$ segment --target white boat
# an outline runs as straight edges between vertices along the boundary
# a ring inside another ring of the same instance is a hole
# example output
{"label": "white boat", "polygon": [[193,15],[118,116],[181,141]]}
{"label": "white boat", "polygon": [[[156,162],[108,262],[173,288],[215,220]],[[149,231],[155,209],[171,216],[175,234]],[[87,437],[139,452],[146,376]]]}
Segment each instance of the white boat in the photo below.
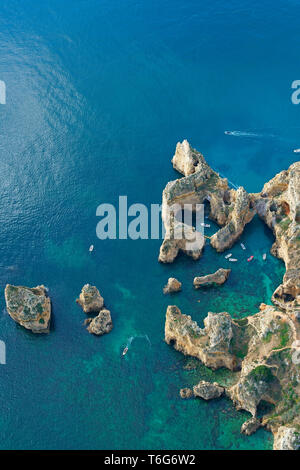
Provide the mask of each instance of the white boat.
{"label": "white boat", "polygon": [[225,256],[225,259],[227,259],[231,257],[232,255],[232,253],[228,254]]}
{"label": "white boat", "polygon": [[300,149],[294,149],[293,152],[296,153],[300,153]]}
{"label": "white boat", "polygon": [[122,353],[122,356],[125,356],[128,351],[128,347],[125,347]]}
{"label": "white boat", "polygon": [[92,252],[94,249],[94,245],[91,245],[89,248],[89,252]]}
{"label": "white boat", "polygon": [[203,223],[199,224],[203,227],[210,228],[210,224]]}
{"label": "white boat", "polygon": [[267,255],[265,252],[262,257],[264,261],[266,260],[267,256]]}
{"label": "white boat", "polygon": [[246,248],[244,244],[242,243],[240,244],[242,249],[245,250],[246,250]]}
{"label": "white boat", "polygon": [[229,258],[229,261],[232,262],[236,262],[239,260],[234,258]]}

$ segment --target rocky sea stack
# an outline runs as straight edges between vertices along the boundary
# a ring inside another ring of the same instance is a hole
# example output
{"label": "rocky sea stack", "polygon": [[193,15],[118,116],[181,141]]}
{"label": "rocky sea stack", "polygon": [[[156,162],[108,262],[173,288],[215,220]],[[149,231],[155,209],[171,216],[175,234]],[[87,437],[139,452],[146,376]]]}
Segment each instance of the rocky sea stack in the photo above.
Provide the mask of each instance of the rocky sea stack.
{"label": "rocky sea stack", "polygon": [[99,291],[95,286],[91,286],[90,284],[87,284],[83,286],[83,287],[79,297],[76,301],[82,308],[85,313],[99,312],[104,305],[104,300]]}
{"label": "rocky sea stack", "polygon": [[165,294],[173,293],[181,291],[182,283],[175,278],[169,278],[168,281],[167,285],[164,287],[163,292]]}
{"label": "rocky sea stack", "polygon": [[99,291],[95,286],[91,286],[90,284],[83,285],[83,287],[79,297],[76,301],[82,308],[85,313],[98,313],[97,317],[86,319],[84,323],[88,325],[87,329],[90,333],[99,336],[108,333],[112,330],[113,326],[110,311],[104,308],[104,300]]}
{"label": "rocky sea stack", "polygon": [[93,319],[89,319],[88,324],[89,322],[87,329],[91,334],[98,335],[102,335],[108,333],[113,329],[113,325],[111,317],[110,311],[106,309],[102,309],[98,315],[94,318]]}
{"label": "rocky sea stack", "polygon": [[5,296],[7,312],[13,319],[16,322],[35,333],[49,333],[51,316],[51,305],[50,298],[48,297],[46,289],[43,285],[32,288],[21,286],[15,286],[7,284],[5,288]]}
{"label": "rocky sea stack", "polygon": [[226,269],[220,268],[220,269],[215,272],[216,273],[206,275],[201,277],[195,277],[193,283],[195,288],[198,289],[202,287],[208,287],[216,285],[220,285],[224,284],[227,280],[231,271],[231,269]]}

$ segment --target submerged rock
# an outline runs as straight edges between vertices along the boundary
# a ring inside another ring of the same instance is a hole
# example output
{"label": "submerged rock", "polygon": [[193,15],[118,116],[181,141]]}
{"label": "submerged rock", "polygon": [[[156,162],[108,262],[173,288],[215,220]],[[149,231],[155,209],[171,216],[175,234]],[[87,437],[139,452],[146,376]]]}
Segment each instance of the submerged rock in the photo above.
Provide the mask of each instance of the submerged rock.
{"label": "submerged rock", "polygon": [[98,315],[94,318],[92,319],[88,319],[90,320],[87,329],[91,334],[98,335],[102,335],[106,333],[108,333],[113,329],[113,325],[111,317],[110,311],[106,309],[102,309]]}
{"label": "submerged rock", "polygon": [[220,386],[216,383],[212,383],[204,381],[200,381],[197,385],[193,387],[193,393],[195,397],[199,397],[205,400],[209,400],[218,398],[222,396],[224,392],[224,388]]}
{"label": "submerged rock", "polygon": [[195,277],[194,280],[193,284],[196,289],[198,289],[202,287],[206,287],[214,285],[221,285],[225,283],[228,278],[231,271],[231,269],[226,269],[220,268],[220,269],[215,272],[216,273],[206,275],[201,277]]}
{"label": "submerged rock", "polygon": [[95,286],[91,286],[90,284],[87,284],[83,286],[83,287],[79,297],[76,301],[83,309],[84,313],[98,312],[103,308],[104,304],[104,300],[99,291]]}
{"label": "submerged rock", "polygon": [[180,394],[181,398],[186,399],[192,398],[194,396],[193,392],[194,391],[189,388],[184,388],[180,390]]}
{"label": "submerged rock", "polygon": [[169,278],[168,281],[167,285],[165,286],[163,290],[164,294],[173,293],[181,291],[182,283],[180,282],[175,278]]}
{"label": "submerged rock", "polygon": [[14,321],[35,333],[49,333],[51,314],[51,304],[50,299],[47,295],[46,289],[43,285],[32,288],[21,286],[14,286],[7,283],[5,290],[5,298],[7,311]]}

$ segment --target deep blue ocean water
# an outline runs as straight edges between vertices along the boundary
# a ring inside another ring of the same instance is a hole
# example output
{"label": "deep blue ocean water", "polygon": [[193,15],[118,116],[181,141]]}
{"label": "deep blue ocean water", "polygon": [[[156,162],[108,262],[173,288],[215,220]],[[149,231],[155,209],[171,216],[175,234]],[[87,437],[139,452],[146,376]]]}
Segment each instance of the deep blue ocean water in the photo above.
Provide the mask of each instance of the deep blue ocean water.
{"label": "deep blue ocean water", "polygon": [[[196,263],[182,255],[171,267],[157,263],[160,240],[119,240],[101,241],[96,238],[96,207],[103,202],[117,204],[119,195],[128,195],[128,203],[160,203],[162,190],[168,181],[178,177],[170,162],[177,142],[185,138],[206,156],[207,161],[234,182],[250,191],[259,191],[267,180],[296,160],[291,149],[300,147],[300,107],[291,104],[291,82],[299,78],[299,2],[288,0],[150,0],[2,0],[0,7],[0,77],[7,85],[7,105],[0,105],[0,184],[1,190],[0,223],[0,336],[7,346],[7,364],[0,366],[0,447],[6,449],[269,449],[272,445],[271,435],[262,429],[251,437],[240,436],[239,428],[249,414],[236,411],[229,400],[223,399],[210,403],[198,400],[182,401],[177,393],[182,386],[190,386],[204,378],[228,381],[230,376],[223,371],[214,374],[196,361],[186,358],[163,342],[165,311],[168,303],[175,303],[201,324],[208,311],[228,311],[238,318],[256,312],[260,303],[269,301],[284,272],[283,264],[270,256],[264,264],[260,256],[272,246],[273,236],[256,218],[246,229],[242,239],[256,259],[252,264],[246,263],[238,243],[231,251],[242,260],[234,268],[228,283],[221,288],[201,292],[192,290],[192,278],[227,265],[223,257],[207,246],[203,257]],[[53,307],[53,321],[50,335],[36,336],[16,325],[6,314],[3,291],[7,282],[19,285],[35,286],[42,283],[48,287]],[[99,287],[112,314],[114,330],[100,339],[89,335],[82,324],[86,316],[74,301],[87,281]],[[183,292],[172,299],[162,296],[162,287],[171,275],[183,281]],[[258,134],[254,136],[225,136],[226,129]],[[125,359],[119,356],[130,337],[135,337]],[[87,248],[93,243],[96,250],[90,255]]]}

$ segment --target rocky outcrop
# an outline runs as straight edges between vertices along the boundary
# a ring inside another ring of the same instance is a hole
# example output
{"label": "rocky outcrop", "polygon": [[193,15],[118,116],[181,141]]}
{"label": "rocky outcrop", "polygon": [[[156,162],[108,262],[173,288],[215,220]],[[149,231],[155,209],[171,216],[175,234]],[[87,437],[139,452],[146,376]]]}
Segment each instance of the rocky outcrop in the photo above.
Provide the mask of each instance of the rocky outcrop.
{"label": "rocky outcrop", "polygon": [[189,388],[182,388],[184,389],[180,389],[180,397],[184,399],[188,399],[193,397],[194,396],[193,392],[194,391]]}
{"label": "rocky outcrop", "polygon": [[193,393],[195,397],[199,397],[205,400],[209,400],[218,398],[222,396],[224,392],[224,388],[220,386],[216,383],[212,383],[204,381],[200,381],[198,384],[193,387]]}
{"label": "rocky outcrop", "polygon": [[84,323],[87,327],[87,330],[92,334],[100,336],[111,331],[113,327],[110,311],[104,308],[104,300],[99,291],[95,286],[91,286],[90,284],[85,284],[78,299],[75,301],[82,306],[84,313],[98,313],[97,317],[86,319]]}
{"label": "rocky outcrop", "polygon": [[177,143],[175,154],[172,160],[173,167],[185,176],[189,176],[197,171],[201,170],[201,164],[203,160],[203,155],[201,154],[191,147],[187,140],[185,140],[181,143]]}
{"label": "rocky outcrop", "polygon": [[165,229],[165,237],[160,250],[159,261],[166,263],[173,262],[180,250],[196,260],[200,258],[205,242],[204,237],[199,223],[196,231],[191,222],[182,221],[182,210],[188,203],[192,211],[199,214],[200,209],[199,205],[208,200],[210,207],[210,213],[209,217],[222,227],[216,234],[211,237],[211,244],[218,251],[223,251],[232,246],[242,233],[245,225],[250,222],[255,213],[252,207],[252,200],[242,187],[237,190],[229,188],[227,179],[223,178],[209,166],[202,155],[190,146],[186,140],[182,144],[178,143],[175,154],[172,161],[175,168],[182,173],[185,177],[169,182],[163,192],[162,209],[162,217]]}
{"label": "rocky outcrop", "polygon": [[5,296],[7,312],[13,319],[16,322],[35,333],[48,333],[50,328],[51,312],[51,305],[50,298],[48,297],[46,289],[43,285],[32,288],[21,286],[14,286],[7,283],[5,290]]}
{"label": "rocky outcrop", "polygon": [[163,292],[165,294],[173,293],[181,291],[182,283],[180,282],[175,278],[169,278],[168,281],[167,285],[164,287]]}
{"label": "rocky outcrop", "polygon": [[108,333],[113,329],[113,325],[111,317],[110,311],[106,309],[102,309],[98,315],[94,318],[90,320],[87,329],[91,334],[97,335],[99,336]]}
{"label": "rocky outcrop", "polygon": [[211,245],[219,252],[225,251],[226,249],[231,248],[233,244],[237,241],[243,232],[245,225],[251,221],[255,213],[251,207],[251,198],[244,188],[240,187],[235,191],[231,189],[231,204],[232,210],[229,214],[225,226],[222,228],[211,237]]}
{"label": "rocky outcrop", "polygon": [[261,424],[260,420],[256,418],[250,418],[250,419],[243,423],[242,427],[241,428],[241,433],[248,435],[248,436],[253,434],[254,433],[260,428]]}
{"label": "rocky outcrop", "polygon": [[104,300],[99,291],[95,286],[91,286],[90,284],[87,284],[83,286],[83,287],[79,297],[76,301],[82,308],[85,313],[98,312],[103,308],[104,304]]}
{"label": "rocky outcrop", "polygon": [[194,288],[198,289],[202,287],[207,287],[215,285],[221,285],[225,283],[228,278],[231,271],[231,269],[226,269],[220,268],[214,273],[199,277],[195,277],[193,282]]}
{"label": "rocky outcrop", "polygon": [[294,428],[285,426],[281,426],[275,434],[274,439],[274,450],[300,450],[300,432],[299,428]]}
{"label": "rocky outcrop", "polygon": [[283,171],[265,184],[261,193],[252,196],[256,210],[259,215],[271,229],[275,236],[275,242],[271,250],[272,254],[282,259],[285,263],[286,269],[282,284],[275,290],[272,301],[281,308],[296,313],[300,311],[300,205],[300,162],[295,162],[287,171]]}
{"label": "rocky outcrop", "polygon": [[200,381],[198,384],[193,387],[193,389],[188,388],[184,388],[180,390],[180,394],[181,398],[186,399],[193,398],[191,397],[201,398],[205,400],[210,400],[218,398],[222,396],[224,392],[224,388],[218,385],[216,382],[212,383],[204,381]]}
{"label": "rocky outcrop", "polygon": [[234,326],[231,318],[228,313],[221,313],[219,314],[209,313],[204,322],[205,328],[201,329],[196,322],[192,320],[190,316],[182,314],[178,307],[174,306],[169,306],[166,313],[165,334],[165,341],[179,351],[186,355],[194,356],[202,361],[205,365],[214,369],[221,367],[225,367],[232,370],[236,369],[239,364],[239,360],[230,352],[230,344],[232,339]]}

